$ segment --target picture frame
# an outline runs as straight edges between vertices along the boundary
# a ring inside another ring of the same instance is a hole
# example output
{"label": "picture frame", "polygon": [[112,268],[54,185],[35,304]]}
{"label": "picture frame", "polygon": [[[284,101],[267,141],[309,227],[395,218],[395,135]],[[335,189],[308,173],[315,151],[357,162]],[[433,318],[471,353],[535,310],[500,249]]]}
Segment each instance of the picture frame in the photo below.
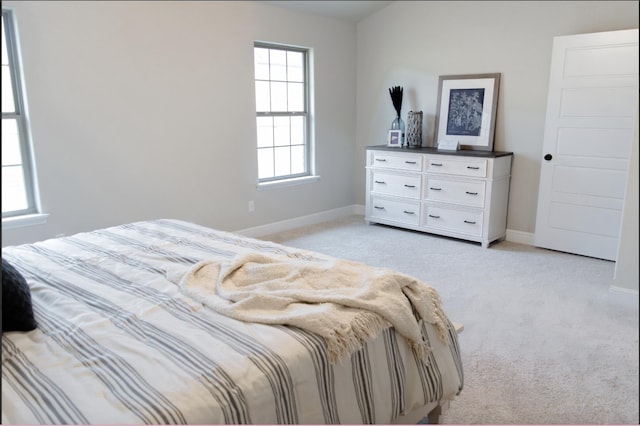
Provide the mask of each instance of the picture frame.
{"label": "picture frame", "polygon": [[402,131],[400,130],[389,130],[388,133],[387,146],[392,147],[401,147],[402,145]]}
{"label": "picture frame", "polygon": [[491,73],[487,74],[451,75],[439,76],[438,102],[435,123],[435,136],[434,145],[438,146],[439,142],[459,143],[460,149],[493,151],[498,99],[501,73]]}

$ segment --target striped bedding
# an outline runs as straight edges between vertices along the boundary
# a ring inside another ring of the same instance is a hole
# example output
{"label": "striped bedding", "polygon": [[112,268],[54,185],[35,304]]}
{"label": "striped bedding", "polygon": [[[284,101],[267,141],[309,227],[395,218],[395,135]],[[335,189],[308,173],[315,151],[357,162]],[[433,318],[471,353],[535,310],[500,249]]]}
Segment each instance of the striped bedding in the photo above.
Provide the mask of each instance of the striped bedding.
{"label": "striped bedding", "polygon": [[156,220],[133,223],[32,244],[2,248],[2,256],[23,274],[30,286],[38,329],[26,333],[10,332],[2,334],[2,423],[7,424],[327,424],[347,423],[354,424],[391,423],[417,409],[428,410],[455,397],[463,387],[463,373],[455,330],[448,321],[448,345],[441,343],[433,326],[425,324],[422,329],[432,348],[427,364],[420,362],[401,337],[390,328],[342,363],[330,365],[324,341],[317,336],[293,327],[243,323],[217,314],[183,294],[168,278],[171,272],[207,259],[227,259],[248,251],[285,255],[301,259],[323,259],[324,255],[228,233],[177,220]]}

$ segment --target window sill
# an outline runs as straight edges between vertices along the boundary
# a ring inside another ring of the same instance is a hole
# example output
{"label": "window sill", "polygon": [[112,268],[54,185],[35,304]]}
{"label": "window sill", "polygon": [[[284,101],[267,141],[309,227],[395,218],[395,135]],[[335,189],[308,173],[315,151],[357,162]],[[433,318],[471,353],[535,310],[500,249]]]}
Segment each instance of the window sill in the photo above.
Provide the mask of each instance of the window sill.
{"label": "window sill", "polygon": [[43,224],[46,223],[49,214],[32,214],[28,215],[5,218],[2,219],[2,230],[11,229],[24,227]]}
{"label": "window sill", "polygon": [[285,187],[305,184],[317,182],[320,180],[320,176],[317,176],[307,176],[298,178],[286,179],[276,181],[264,182],[257,184],[257,190],[260,191],[264,190],[280,188]]}

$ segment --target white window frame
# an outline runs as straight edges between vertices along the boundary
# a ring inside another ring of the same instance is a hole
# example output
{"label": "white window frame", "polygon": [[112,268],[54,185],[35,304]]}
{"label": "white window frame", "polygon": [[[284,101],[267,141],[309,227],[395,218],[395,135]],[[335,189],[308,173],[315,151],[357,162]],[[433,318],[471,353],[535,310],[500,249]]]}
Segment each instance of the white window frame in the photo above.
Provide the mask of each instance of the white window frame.
{"label": "white window frame", "polygon": [[7,165],[3,164],[2,168],[22,166],[26,202],[27,206],[23,209],[2,212],[2,220],[3,228],[8,228],[43,223],[47,215],[40,214],[36,188],[35,169],[31,153],[30,136],[25,104],[24,86],[22,84],[21,64],[18,47],[17,34],[13,11],[2,7],[2,23],[6,44],[8,60],[8,66],[10,71],[14,105],[14,112],[2,112],[2,120],[15,120],[17,126],[21,157],[21,164]]}
{"label": "white window frame", "polygon": [[[310,65],[310,49],[286,45],[263,42],[254,42],[254,62],[255,60],[255,49],[259,48],[275,50],[299,52],[303,54],[304,78],[304,110],[300,112],[283,112],[285,111],[269,112],[259,111],[256,106],[256,123],[258,118],[265,117],[304,117],[304,150],[305,154],[304,163],[304,172],[268,177],[258,178],[258,183],[257,187],[259,190],[264,189],[302,184],[319,180],[319,177],[314,175],[315,171],[312,139],[311,106],[310,97],[311,99]],[[273,82],[278,80],[271,80],[257,79],[254,74],[254,82],[263,81]],[[256,146],[256,156],[263,149],[269,149]]]}

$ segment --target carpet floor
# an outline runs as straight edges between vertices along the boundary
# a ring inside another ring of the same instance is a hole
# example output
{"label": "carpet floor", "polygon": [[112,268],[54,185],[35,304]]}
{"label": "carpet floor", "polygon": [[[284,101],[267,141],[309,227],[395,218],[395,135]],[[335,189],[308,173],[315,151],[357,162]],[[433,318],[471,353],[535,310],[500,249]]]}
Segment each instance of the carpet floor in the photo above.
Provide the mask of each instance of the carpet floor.
{"label": "carpet floor", "polygon": [[451,320],[465,327],[459,337],[465,374],[464,389],[441,418],[441,424],[639,424],[639,357],[638,296],[611,290],[615,266],[613,262],[558,252],[505,241],[494,243],[487,250],[474,243],[379,225],[366,225],[361,215],[264,236],[263,239],[377,266],[389,267],[414,276],[431,285],[440,293],[445,311]]}

